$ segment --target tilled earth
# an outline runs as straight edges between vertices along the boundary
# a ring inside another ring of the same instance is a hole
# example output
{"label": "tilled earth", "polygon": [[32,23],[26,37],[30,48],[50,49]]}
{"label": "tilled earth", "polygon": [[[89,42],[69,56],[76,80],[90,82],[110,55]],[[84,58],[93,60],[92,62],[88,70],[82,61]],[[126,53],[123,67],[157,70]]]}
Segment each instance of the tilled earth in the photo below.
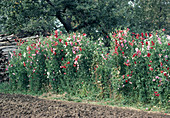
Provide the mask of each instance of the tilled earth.
{"label": "tilled earth", "polygon": [[47,100],[27,95],[8,94],[4,94],[0,93],[0,118],[170,118],[170,115],[168,115],[157,113],[152,113],[136,110],[120,108],[107,106],[94,105],[83,103],[77,103],[61,101],[53,100]]}

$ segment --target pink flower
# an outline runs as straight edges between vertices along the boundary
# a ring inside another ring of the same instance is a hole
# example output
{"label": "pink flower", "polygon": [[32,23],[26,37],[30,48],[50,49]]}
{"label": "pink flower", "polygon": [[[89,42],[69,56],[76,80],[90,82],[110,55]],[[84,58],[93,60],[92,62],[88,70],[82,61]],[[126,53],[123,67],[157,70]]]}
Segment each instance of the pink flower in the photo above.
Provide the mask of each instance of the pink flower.
{"label": "pink flower", "polygon": [[70,42],[71,46],[73,46],[73,42]]}
{"label": "pink flower", "polygon": [[157,42],[160,44],[162,44],[162,42],[160,41]]}
{"label": "pink flower", "polygon": [[131,84],[132,84],[132,82],[128,82]]}
{"label": "pink flower", "polygon": [[125,75],[123,75],[123,80],[125,77]]}
{"label": "pink flower", "polygon": [[155,79],[151,80],[154,81],[155,81]]}
{"label": "pink flower", "polygon": [[157,76],[154,78],[159,79],[159,77]]}
{"label": "pink flower", "polygon": [[27,50],[27,51],[31,50],[31,49],[28,45]]}
{"label": "pink flower", "polygon": [[148,69],[151,71],[153,71],[153,68],[151,67]]}
{"label": "pink flower", "polygon": [[58,34],[58,32],[59,31],[55,30],[55,34]]}

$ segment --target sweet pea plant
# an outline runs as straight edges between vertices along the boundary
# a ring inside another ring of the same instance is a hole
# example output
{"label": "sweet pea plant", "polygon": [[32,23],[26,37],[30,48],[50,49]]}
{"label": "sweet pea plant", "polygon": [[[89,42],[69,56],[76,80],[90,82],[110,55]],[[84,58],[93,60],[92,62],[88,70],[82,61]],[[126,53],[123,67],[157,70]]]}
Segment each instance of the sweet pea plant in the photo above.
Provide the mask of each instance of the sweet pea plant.
{"label": "sweet pea plant", "polygon": [[[9,65],[7,68],[9,72],[10,80],[11,85],[12,89],[29,90],[33,92],[37,92],[41,90],[46,88],[51,89],[56,92],[67,92],[73,94],[79,93],[85,95],[88,93],[87,90],[91,88],[95,88],[90,84],[93,84],[92,73],[93,66],[95,62],[96,52],[97,45],[93,44],[93,42],[86,38],[86,34],[80,35],[75,33],[68,36],[68,37],[62,34],[55,31],[55,34],[50,36],[46,38],[41,38],[36,41],[26,41],[28,42],[20,41],[18,44],[19,46],[17,50],[10,53],[10,58]],[[86,93],[82,92],[82,88],[86,84],[86,88]]]}
{"label": "sweet pea plant", "polygon": [[37,92],[48,88],[57,93],[66,92],[72,95],[78,95],[82,97],[91,96],[101,98],[110,98],[114,99],[119,93],[128,102],[136,102],[158,104],[167,104],[169,99],[169,78],[170,74],[169,67],[169,49],[170,43],[169,38],[165,36],[163,32],[151,33],[141,33],[141,35],[129,32],[129,28],[125,30],[119,30],[109,35],[112,40],[109,54],[106,46],[105,48],[101,37],[97,42],[95,42],[88,39],[85,34],[74,33],[69,35],[64,35],[60,32],[55,31],[54,35],[45,38],[41,37],[38,41],[26,41],[28,42],[21,41],[17,44],[19,45],[17,50],[10,53],[10,59],[7,68],[9,72],[11,89],[29,90],[30,91]]}
{"label": "sweet pea plant", "polygon": [[118,84],[117,88],[127,100],[144,102],[145,103],[153,103],[153,105],[158,103],[163,104],[167,104],[169,102],[170,92],[169,94],[170,85],[169,87],[170,72],[169,70],[170,64],[168,63],[169,59],[170,40],[168,36],[166,37],[163,32],[151,33],[141,33],[141,36],[138,34],[133,33],[132,37],[130,36],[129,29],[125,30],[120,30],[115,33],[111,34],[113,40],[112,44],[112,48],[114,51],[112,55],[113,55],[119,59],[117,64],[120,68],[120,73],[121,79]]}

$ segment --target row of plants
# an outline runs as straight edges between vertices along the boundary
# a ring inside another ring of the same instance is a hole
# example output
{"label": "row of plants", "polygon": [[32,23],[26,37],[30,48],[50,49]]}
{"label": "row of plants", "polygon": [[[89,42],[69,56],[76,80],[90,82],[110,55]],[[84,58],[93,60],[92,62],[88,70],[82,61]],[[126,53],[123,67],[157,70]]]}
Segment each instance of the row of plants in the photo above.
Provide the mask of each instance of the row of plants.
{"label": "row of plants", "polygon": [[128,28],[124,30],[118,30],[110,34],[111,39],[112,39],[110,48],[104,47],[103,39],[101,38],[94,42],[87,38],[85,34],[74,33],[69,35],[64,35],[60,32],[56,31],[50,36],[45,38],[43,37],[36,41],[28,41],[26,42],[22,41],[18,42],[18,49],[10,53],[9,65],[7,67],[10,79],[10,89],[13,90],[30,91],[35,92],[51,90],[56,93],[62,93],[66,92],[71,95],[76,95],[82,97],[101,98],[99,99],[108,98],[115,99],[120,98],[125,100],[124,103],[134,103],[132,102],[150,103],[153,105],[166,106],[169,102],[170,93],[169,92],[169,78],[170,74],[168,61],[169,57],[169,53],[170,39],[161,31],[154,33],[142,33],[140,34],[130,33]]}

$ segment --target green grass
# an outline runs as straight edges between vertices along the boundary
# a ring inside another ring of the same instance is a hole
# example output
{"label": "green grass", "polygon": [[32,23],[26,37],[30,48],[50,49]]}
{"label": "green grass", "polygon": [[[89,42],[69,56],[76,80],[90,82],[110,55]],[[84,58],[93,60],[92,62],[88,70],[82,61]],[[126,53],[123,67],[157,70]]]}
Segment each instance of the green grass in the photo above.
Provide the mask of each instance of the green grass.
{"label": "green grass", "polygon": [[11,91],[9,88],[9,83],[7,82],[2,82],[4,83],[0,83],[0,93],[11,94],[21,94],[25,95],[38,96],[45,99],[50,99],[66,101],[80,102],[85,103],[100,105],[106,105],[116,107],[124,107],[132,109],[136,109],[146,111],[158,112],[165,113],[170,113],[169,109],[164,108],[156,107],[158,106],[153,106],[149,104],[133,103],[129,104],[131,103],[126,104],[124,103],[122,98],[121,97],[115,100],[107,98],[108,99],[97,99],[93,97],[85,97],[77,96],[73,96],[66,94],[65,96],[55,97],[53,97],[50,93],[47,97],[46,93],[44,96],[42,92],[38,93],[36,93],[25,91],[18,91],[20,90]]}

